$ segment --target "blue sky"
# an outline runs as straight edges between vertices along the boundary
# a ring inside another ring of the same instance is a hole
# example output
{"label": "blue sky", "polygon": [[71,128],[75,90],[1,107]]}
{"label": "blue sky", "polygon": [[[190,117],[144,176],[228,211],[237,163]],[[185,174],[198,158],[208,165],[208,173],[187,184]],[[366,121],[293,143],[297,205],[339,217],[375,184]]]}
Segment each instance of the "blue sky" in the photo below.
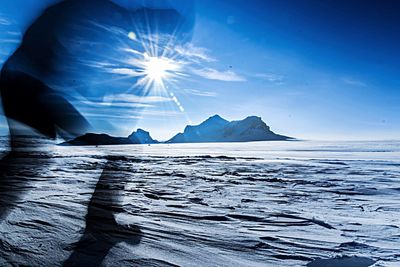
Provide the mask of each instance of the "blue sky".
{"label": "blue sky", "polygon": [[[195,19],[190,40],[178,41],[173,45],[171,61],[164,61],[168,68],[163,78],[163,86],[152,84],[145,94],[139,84],[134,90],[127,90],[140,80],[127,66],[113,67],[111,74],[136,76],[122,81],[118,79],[108,80],[106,87],[104,75],[97,76],[102,97],[93,100],[87,91],[74,95],[76,107],[92,122],[94,131],[126,136],[133,130],[140,127],[150,131],[154,137],[163,140],[182,130],[186,124],[196,124],[216,113],[229,120],[244,118],[249,115],[259,115],[275,132],[304,139],[398,139],[400,132],[400,51],[398,47],[400,40],[400,3],[396,1],[363,1],[359,0],[335,1],[288,0],[284,1],[254,0],[250,1],[238,0],[221,1],[199,0],[194,7]],[[46,6],[56,1],[15,0],[5,1],[0,2],[0,62],[4,62],[18,45],[24,30]],[[129,49],[135,50],[136,32],[124,24],[122,34],[111,38],[123,44],[124,53]],[[128,55],[107,49],[117,63]],[[82,52],[81,58],[104,63],[104,58],[96,59]],[[133,61],[132,71],[144,62]],[[175,1],[172,5],[182,10],[179,1]],[[131,0],[136,3],[154,2]],[[4,119],[2,130],[7,131]],[[115,0],[122,3],[129,0]]]}

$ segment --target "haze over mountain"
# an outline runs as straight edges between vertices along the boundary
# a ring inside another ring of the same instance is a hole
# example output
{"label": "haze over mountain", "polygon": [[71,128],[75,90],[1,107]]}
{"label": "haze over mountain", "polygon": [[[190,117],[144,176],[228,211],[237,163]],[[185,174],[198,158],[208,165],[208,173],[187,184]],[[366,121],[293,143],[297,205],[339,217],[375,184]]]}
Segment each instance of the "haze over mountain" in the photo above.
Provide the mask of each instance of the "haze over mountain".
{"label": "haze over mountain", "polygon": [[206,142],[239,142],[260,141],[289,140],[293,138],[277,134],[271,131],[269,126],[259,117],[255,116],[250,116],[242,120],[234,121],[228,121],[222,118],[218,115],[215,115],[198,125],[192,126],[186,126],[183,133],[179,133],[166,142],[169,143],[183,143]]}

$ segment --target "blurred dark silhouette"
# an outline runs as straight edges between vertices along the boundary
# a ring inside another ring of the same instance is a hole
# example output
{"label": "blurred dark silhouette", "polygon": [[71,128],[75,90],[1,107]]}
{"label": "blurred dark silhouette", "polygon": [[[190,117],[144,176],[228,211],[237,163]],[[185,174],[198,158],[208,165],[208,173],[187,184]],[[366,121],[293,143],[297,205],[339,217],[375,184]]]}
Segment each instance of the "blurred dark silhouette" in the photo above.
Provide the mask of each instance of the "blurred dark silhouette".
{"label": "blurred dark silhouette", "polygon": [[[38,28],[35,22],[26,32],[20,46],[10,58],[4,64],[0,74],[0,89],[4,113],[7,119],[9,129],[10,151],[5,157],[0,160],[0,212],[0,218],[4,219],[21,196],[29,187],[29,182],[34,179],[35,171],[43,167],[43,163],[38,162],[47,159],[28,156],[34,149],[40,146],[40,142],[28,142],[24,128],[28,127],[34,131],[29,131],[29,135],[38,137],[41,135],[54,140],[59,135],[65,138],[75,137],[87,131],[89,124],[86,120],[61,93],[49,87],[45,82],[52,69],[56,69],[58,64],[63,62],[54,62],[54,45],[50,35],[54,34],[50,28],[48,32]],[[31,178],[27,175],[19,175],[22,170],[30,167]],[[56,21],[53,26],[61,23]]]}
{"label": "blurred dark silhouette", "polygon": [[[89,125],[83,116],[59,93],[53,90],[37,79],[25,73],[3,69],[1,73],[0,84],[1,95],[3,103],[4,113],[7,119],[9,127],[10,148],[10,152],[0,160],[0,219],[4,219],[19,199],[30,187],[30,183],[35,177],[35,173],[44,167],[49,160],[47,156],[42,154],[40,158],[31,154],[34,149],[41,145],[33,138],[38,133],[52,139],[56,138],[57,134],[65,137],[76,136],[82,133],[88,129]],[[30,137],[26,136],[26,131],[22,129],[22,125],[28,126],[37,132],[29,132]]]}
{"label": "blurred dark silhouette", "polygon": [[20,134],[18,132],[18,126],[11,121],[12,120],[22,123],[36,130],[43,135],[53,139],[59,134],[67,138],[71,136],[77,136],[83,133],[89,128],[89,124],[83,116],[59,93],[49,87],[39,80],[25,73],[3,69],[1,74],[0,85],[4,111],[9,123],[11,149],[14,150],[19,146],[16,140]]}
{"label": "blurred dark silhouette", "polygon": [[[33,130],[30,134],[38,137],[52,139],[59,137],[71,139],[86,133],[90,127],[89,123],[71,102],[70,90],[76,90],[85,97],[84,93],[92,93],[91,89],[85,88],[85,82],[97,69],[92,69],[82,63],[82,56],[89,56],[95,58],[84,58],[90,61],[95,61],[97,56],[105,55],[112,59],[119,51],[107,39],[115,40],[109,30],[117,28],[123,32],[142,27],[149,34],[157,33],[172,34],[180,40],[190,38],[193,20],[191,16],[183,15],[171,6],[166,5],[167,1],[149,1],[71,0],[65,0],[46,9],[43,13],[25,32],[21,44],[3,65],[0,76],[0,89],[4,112],[8,122],[10,141],[10,152],[0,160],[0,219],[4,219],[26,191],[30,189],[35,177],[45,165],[49,163],[50,157],[35,154],[36,149],[41,146],[40,142],[27,142],[23,126]],[[118,167],[113,166],[113,162],[109,160],[103,172],[88,206],[85,231],[81,239],[74,247],[71,256],[63,265],[68,266],[99,266],[111,248],[118,242],[139,243],[141,234],[137,226],[121,226],[116,222],[114,214],[122,211],[121,195],[124,189],[125,179],[118,174]],[[179,1],[190,9],[190,0]],[[88,45],[85,50],[79,46]],[[73,45],[78,40],[78,47]],[[147,7],[142,3],[149,3]],[[99,91],[93,88],[95,93]]]}
{"label": "blurred dark silhouette", "polygon": [[121,242],[125,242],[132,245],[139,244],[141,237],[141,231],[137,226],[133,225],[122,226],[117,223],[114,214],[123,211],[122,204],[122,195],[127,178],[125,174],[121,173],[115,164],[118,162],[111,157],[103,171],[90,201],[88,208],[88,212],[86,216],[86,227],[83,235],[79,242],[74,246],[74,252],[64,264],[64,266],[99,266],[107,255],[110,249],[117,244]]}
{"label": "blurred dark silhouette", "polygon": [[[30,127],[46,137],[53,138],[59,136],[65,139],[71,139],[86,133],[90,127],[88,122],[70,102],[74,93],[80,94],[84,97],[102,97],[106,94],[114,93],[95,88],[88,88],[91,80],[108,74],[100,69],[84,62],[100,62],[123,57],[117,45],[123,42],[116,37],[121,32],[127,32],[123,38],[129,40],[127,35],[130,30],[140,30],[149,35],[157,33],[164,34],[173,34],[175,38],[182,42],[191,36],[191,30],[193,22],[190,16],[184,16],[170,6],[166,5],[167,1],[117,1],[125,4],[119,5],[109,0],[65,0],[46,9],[40,17],[26,30],[21,44],[3,65],[0,77],[0,88],[4,111],[9,123],[11,147],[12,151],[17,148],[18,128],[14,121]],[[149,9],[142,5],[149,2]],[[160,8],[156,8],[156,3],[160,3]]]}

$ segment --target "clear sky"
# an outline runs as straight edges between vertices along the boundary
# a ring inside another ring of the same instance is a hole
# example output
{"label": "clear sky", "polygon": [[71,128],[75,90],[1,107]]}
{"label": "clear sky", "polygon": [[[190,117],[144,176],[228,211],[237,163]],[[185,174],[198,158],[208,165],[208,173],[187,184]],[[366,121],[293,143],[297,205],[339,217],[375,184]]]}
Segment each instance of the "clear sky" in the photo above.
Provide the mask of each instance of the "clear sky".
{"label": "clear sky", "polygon": [[[96,77],[99,81],[98,89],[102,94],[95,99],[85,91],[74,96],[76,106],[92,123],[94,131],[125,136],[138,127],[150,131],[153,137],[164,141],[183,129],[188,124],[197,124],[216,113],[229,120],[242,119],[250,115],[260,116],[277,133],[305,139],[400,139],[400,1],[378,0],[315,1],[307,0],[197,0],[194,11],[194,22],[190,39],[180,40],[168,45],[169,53],[145,54],[138,46],[144,42],[136,28],[122,25],[123,31],[108,31],[107,36],[122,46],[113,46],[115,51],[104,50],[103,58],[97,59],[83,52],[78,56],[96,63],[104,69],[105,58],[112,58],[122,66],[107,67],[107,74],[113,74],[111,81]],[[14,0],[3,0],[0,4],[0,59],[1,65],[18,45],[26,28],[48,5],[58,1]],[[156,1],[134,0],[114,0],[124,5],[153,5]],[[171,6],[182,12],[189,12],[181,1],[171,0]],[[148,38],[146,44],[152,46],[154,39]],[[161,42],[157,45],[161,51],[165,43]],[[7,129],[3,118],[2,133]],[[157,3],[168,5],[168,1],[161,0]],[[157,40],[166,36],[164,31]]]}

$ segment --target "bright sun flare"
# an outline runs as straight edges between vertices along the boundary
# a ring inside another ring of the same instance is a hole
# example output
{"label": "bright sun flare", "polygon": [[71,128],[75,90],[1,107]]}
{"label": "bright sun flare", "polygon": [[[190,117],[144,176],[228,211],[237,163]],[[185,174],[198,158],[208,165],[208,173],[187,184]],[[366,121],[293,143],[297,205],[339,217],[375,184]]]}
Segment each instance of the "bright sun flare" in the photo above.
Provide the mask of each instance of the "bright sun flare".
{"label": "bright sun flare", "polygon": [[155,57],[149,56],[145,58],[144,65],[144,73],[150,81],[155,83],[157,84],[161,84],[166,79],[179,69],[179,66],[170,59],[163,57]]}

